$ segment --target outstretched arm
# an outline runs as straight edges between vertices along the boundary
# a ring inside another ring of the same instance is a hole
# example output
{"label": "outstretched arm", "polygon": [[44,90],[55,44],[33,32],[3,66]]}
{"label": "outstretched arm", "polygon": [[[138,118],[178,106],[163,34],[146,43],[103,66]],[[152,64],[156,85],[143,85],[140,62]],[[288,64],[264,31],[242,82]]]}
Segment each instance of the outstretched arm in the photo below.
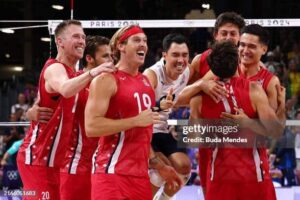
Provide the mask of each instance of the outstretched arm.
{"label": "outstretched arm", "polygon": [[59,93],[66,98],[73,96],[81,90],[96,76],[103,72],[113,72],[114,68],[114,65],[110,62],[106,63],[104,63],[97,67],[78,76],[70,79],[69,78],[65,69],[60,63],[55,63],[48,67],[45,72],[44,76],[46,83],[46,88],[47,92],[51,93],[55,93],[55,92]]}

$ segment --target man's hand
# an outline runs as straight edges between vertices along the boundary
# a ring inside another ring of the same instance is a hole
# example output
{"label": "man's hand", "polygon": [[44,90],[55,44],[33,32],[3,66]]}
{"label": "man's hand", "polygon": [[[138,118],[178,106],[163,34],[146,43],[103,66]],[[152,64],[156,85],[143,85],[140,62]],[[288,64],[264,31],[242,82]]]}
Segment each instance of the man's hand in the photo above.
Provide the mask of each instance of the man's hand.
{"label": "man's hand", "polygon": [[162,99],[160,102],[160,108],[163,110],[169,109],[169,108],[173,107],[174,104],[173,99],[173,88],[171,88],[168,92],[168,93],[165,99]]}
{"label": "man's hand", "polygon": [[115,71],[116,69],[113,63],[111,62],[106,62],[94,68],[89,71],[90,76],[94,78],[96,76],[102,73],[102,72],[106,72],[110,73]]}
{"label": "man's hand", "polygon": [[243,109],[235,107],[234,106],[235,114],[228,113],[226,112],[222,112],[221,114],[221,118],[228,119],[240,120],[247,119],[251,119],[244,113]]}
{"label": "man's hand", "polygon": [[166,185],[174,190],[176,190],[178,188],[180,189],[183,184],[183,182],[182,181],[173,167],[167,165],[163,165],[161,168],[157,169],[158,172],[162,178],[166,181]]}
{"label": "man's hand", "polygon": [[234,110],[235,110],[235,114],[228,113],[226,112],[222,112],[220,117],[223,119],[227,119],[232,120],[239,123],[241,126],[242,127],[248,127],[251,123],[250,124],[251,120],[244,112],[243,109],[235,107]]}
{"label": "man's hand", "polygon": [[218,82],[214,80],[202,80],[201,87],[202,87],[202,91],[206,93],[208,95],[217,103],[224,97],[226,97],[228,96],[228,92],[223,86],[223,85]]}
{"label": "man's hand", "polygon": [[40,107],[36,104],[35,104],[27,111],[26,115],[29,120],[36,121],[42,123],[47,123],[51,118],[53,114],[53,110],[50,108],[44,107]]}
{"label": "man's hand", "polygon": [[159,113],[155,112],[151,111],[153,110],[148,109],[143,111],[137,116],[136,117],[136,127],[146,127],[152,124],[161,123],[159,115]]}

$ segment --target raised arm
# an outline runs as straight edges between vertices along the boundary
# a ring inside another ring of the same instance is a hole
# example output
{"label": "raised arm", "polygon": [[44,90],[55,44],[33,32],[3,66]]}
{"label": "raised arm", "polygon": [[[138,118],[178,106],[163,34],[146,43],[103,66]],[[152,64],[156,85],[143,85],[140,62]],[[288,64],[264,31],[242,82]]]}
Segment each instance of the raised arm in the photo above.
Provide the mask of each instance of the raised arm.
{"label": "raised arm", "polygon": [[106,63],[104,63],[97,67],[78,76],[74,78],[70,79],[69,78],[65,69],[60,63],[55,63],[48,67],[45,72],[44,77],[46,81],[46,90],[50,93],[58,92],[59,93],[66,98],[73,96],[85,87],[93,78],[94,77],[103,72],[113,72],[114,65],[110,62]]}

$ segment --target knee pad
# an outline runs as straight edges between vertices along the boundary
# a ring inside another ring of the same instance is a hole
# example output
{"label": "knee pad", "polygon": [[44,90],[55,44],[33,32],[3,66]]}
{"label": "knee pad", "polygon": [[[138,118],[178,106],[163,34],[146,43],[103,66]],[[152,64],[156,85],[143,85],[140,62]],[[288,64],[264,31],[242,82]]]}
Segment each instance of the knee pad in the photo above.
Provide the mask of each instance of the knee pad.
{"label": "knee pad", "polygon": [[153,169],[149,169],[148,172],[150,179],[151,184],[152,184],[157,187],[160,187],[165,184],[165,180],[161,177],[157,170]]}

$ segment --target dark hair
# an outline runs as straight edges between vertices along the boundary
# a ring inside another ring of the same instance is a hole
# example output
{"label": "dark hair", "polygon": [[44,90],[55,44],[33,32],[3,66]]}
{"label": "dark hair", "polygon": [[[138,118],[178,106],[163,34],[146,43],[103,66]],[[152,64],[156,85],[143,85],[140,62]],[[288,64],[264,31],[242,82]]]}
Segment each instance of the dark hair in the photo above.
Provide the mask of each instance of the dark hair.
{"label": "dark hair", "polygon": [[217,42],[212,46],[212,50],[211,52],[207,58],[207,61],[210,67],[210,68],[215,75],[222,79],[232,77],[235,73],[237,69],[238,63],[238,53],[236,45],[231,41],[219,41],[221,42]]}
{"label": "dark hair", "polygon": [[245,26],[242,30],[242,34],[245,33],[246,33],[258,36],[259,38],[259,42],[264,43],[262,44],[268,45],[269,43],[269,32],[263,27],[257,24],[252,24]]}
{"label": "dark hair", "polygon": [[110,40],[108,38],[101,36],[95,35],[97,36],[87,36],[86,41],[86,46],[85,48],[83,57],[82,62],[83,66],[87,66],[86,55],[90,55],[91,57],[95,59],[95,54],[97,50],[98,47],[104,45],[109,45]]}
{"label": "dark hair", "polygon": [[166,35],[163,40],[163,51],[166,52],[168,51],[172,43],[180,44],[185,43],[188,47],[188,42],[186,38],[186,37],[181,34],[177,33],[171,33],[167,35]]}
{"label": "dark hair", "polygon": [[66,20],[64,21],[59,24],[58,25],[55,30],[55,37],[56,37],[62,33],[66,28],[67,27],[71,25],[76,25],[81,26],[81,22],[77,20]]}
{"label": "dark hair", "polygon": [[231,23],[235,25],[239,28],[240,31],[238,32],[241,32],[241,29],[245,26],[245,22],[243,17],[240,15],[234,12],[223,12],[225,13],[221,13],[217,18],[215,22],[214,29],[214,33],[217,33],[220,27],[227,23]]}

